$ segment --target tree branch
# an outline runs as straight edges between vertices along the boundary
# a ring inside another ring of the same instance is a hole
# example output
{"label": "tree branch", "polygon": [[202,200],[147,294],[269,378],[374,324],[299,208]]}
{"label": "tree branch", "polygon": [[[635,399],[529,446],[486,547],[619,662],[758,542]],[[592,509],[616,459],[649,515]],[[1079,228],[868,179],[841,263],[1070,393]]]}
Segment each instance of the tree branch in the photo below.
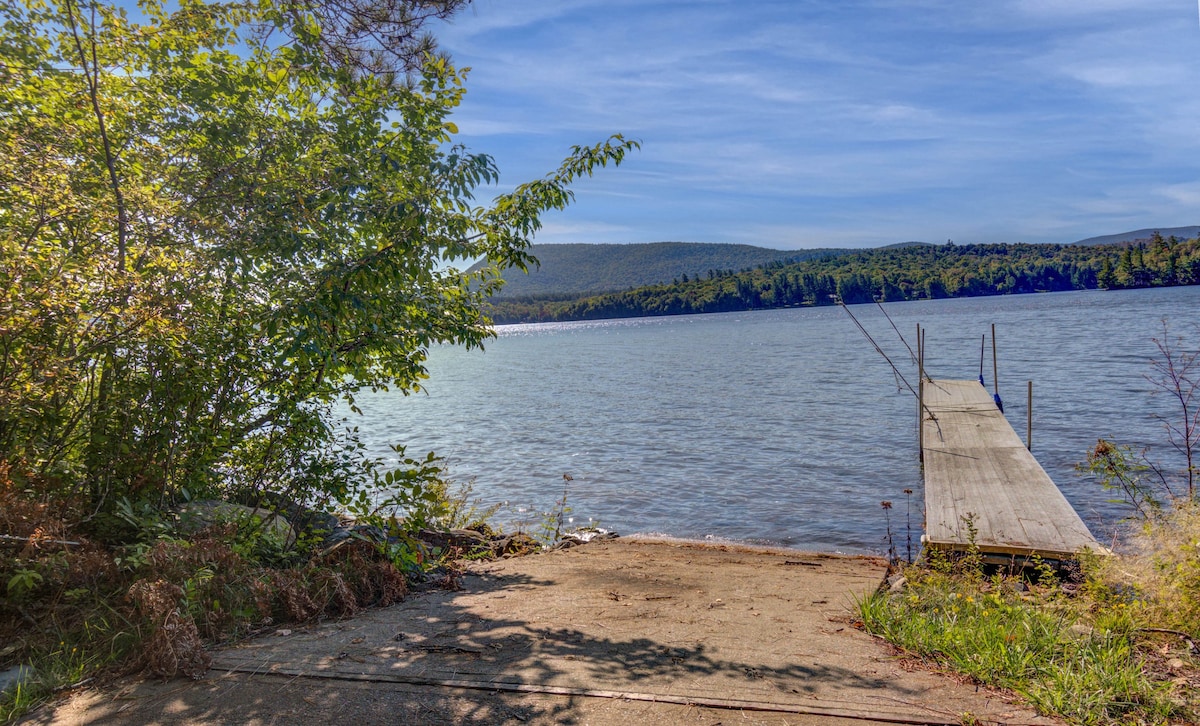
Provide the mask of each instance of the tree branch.
{"label": "tree branch", "polygon": [[72,36],[81,61],[82,71],[87,82],[92,108],[97,120],[110,184],[116,201],[118,220],[117,270],[123,273],[126,265],[125,260],[128,241],[128,214],[122,189],[116,170],[116,160],[107,131],[106,119],[99,102],[99,69],[94,32],[94,19],[89,31],[89,41],[91,48],[90,62],[81,40],[74,11],[74,0],[66,0],[65,6]]}

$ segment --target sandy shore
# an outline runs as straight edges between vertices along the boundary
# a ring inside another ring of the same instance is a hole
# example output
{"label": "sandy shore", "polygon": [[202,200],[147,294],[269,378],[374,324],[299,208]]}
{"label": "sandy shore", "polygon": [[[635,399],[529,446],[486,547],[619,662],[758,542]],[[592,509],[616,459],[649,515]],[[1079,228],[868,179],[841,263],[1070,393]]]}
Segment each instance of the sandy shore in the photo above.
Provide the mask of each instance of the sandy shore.
{"label": "sandy shore", "polygon": [[459,592],[427,591],[393,607],[370,611],[348,620],[280,630],[214,653],[213,671],[201,682],[130,680],[102,690],[83,691],[30,715],[30,724],[406,723],[411,724],[574,723],[959,724],[967,713],[982,723],[1056,723],[993,694],[911,665],[878,640],[853,628],[854,601],[880,586],[887,569],[882,559],[680,542],[617,539],[544,554],[473,565]]}

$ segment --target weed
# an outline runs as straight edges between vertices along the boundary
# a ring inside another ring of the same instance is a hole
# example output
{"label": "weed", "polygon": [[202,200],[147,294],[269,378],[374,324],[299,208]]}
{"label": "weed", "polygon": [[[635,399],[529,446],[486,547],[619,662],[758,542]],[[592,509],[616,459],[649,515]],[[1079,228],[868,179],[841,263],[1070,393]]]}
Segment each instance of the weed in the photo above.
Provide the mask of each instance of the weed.
{"label": "weed", "polygon": [[27,599],[44,580],[43,574],[34,569],[18,568],[7,582],[7,594],[10,600],[18,603]]}
{"label": "weed", "polygon": [[[535,520],[522,519],[517,522],[517,533],[524,533],[527,525],[536,525],[529,534],[544,548],[552,547],[560,541],[567,525],[572,521],[571,515],[572,509],[568,503],[570,483],[575,479],[568,473],[564,473],[562,477],[563,485],[562,495],[550,510],[540,512]],[[519,514],[525,510],[518,509]]]}
{"label": "weed", "polygon": [[903,492],[906,496],[906,555],[905,562],[911,564],[913,561],[913,543],[912,516],[911,518],[913,489],[909,488],[905,488]]}
{"label": "weed", "polygon": [[974,512],[969,512],[960,519],[967,533],[967,550],[962,559],[960,570],[963,575],[970,579],[975,580],[982,578],[984,571],[982,554],[978,545],[978,537],[979,531],[976,522],[978,515]]}
{"label": "weed", "polygon": [[443,514],[434,522],[439,526],[448,529],[477,529],[481,531],[486,527],[488,531],[493,531],[489,523],[503,505],[499,503],[481,507],[479,500],[474,495],[474,480],[457,485],[452,490],[449,484],[444,485],[442,492],[446,505]]}
{"label": "weed", "polygon": [[890,511],[892,508],[892,501],[881,501],[881,506],[885,516],[886,532],[886,536],[888,544],[888,550],[887,552],[889,565],[893,566],[897,563],[898,559],[894,542],[890,518]]}
{"label": "weed", "polygon": [[1043,586],[1053,586],[1057,584],[1059,579],[1056,569],[1035,552],[1031,555],[1029,564],[1033,574],[1034,581]]}
{"label": "weed", "polygon": [[1143,519],[1149,519],[1162,511],[1162,505],[1156,492],[1155,479],[1161,480],[1161,473],[1147,457],[1146,449],[1136,453],[1129,447],[1101,438],[1088,454],[1086,464],[1077,465],[1077,470],[1089,473],[1107,490],[1119,492],[1122,497],[1109,502],[1129,505]]}
{"label": "weed", "polygon": [[1128,538],[1129,551],[1119,558],[1096,558],[1086,585],[1091,596],[1104,605],[1120,605],[1130,610],[1147,627],[1155,627],[1185,632],[1193,641],[1200,642],[1200,505],[1188,504],[1177,507],[1154,522],[1144,523]]}
{"label": "weed", "polygon": [[562,475],[563,481],[563,495],[556,508],[556,520],[553,541],[556,544],[561,538],[563,529],[564,521],[571,511],[567,504],[568,493],[570,482],[574,480],[568,472]]}
{"label": "weed", "polygon": [[1019,579],[998,575],[984,582],[960,569],[950,574],[913,568],[903,593],[876,593],[858,603],[865,628],[917,655],[970,676],[979,683],[1020,692],[1043,712],[1056,713],[1078,723],[1115,724],[1143,719],[1157,723],[1180,713],[1184,706],[1171,698],[1170,688],[1147,677],[1138,658],[1131,620],[1120,617],[1088,617],[1087,608],[1064,600],[1053,587],[1031,590]]}

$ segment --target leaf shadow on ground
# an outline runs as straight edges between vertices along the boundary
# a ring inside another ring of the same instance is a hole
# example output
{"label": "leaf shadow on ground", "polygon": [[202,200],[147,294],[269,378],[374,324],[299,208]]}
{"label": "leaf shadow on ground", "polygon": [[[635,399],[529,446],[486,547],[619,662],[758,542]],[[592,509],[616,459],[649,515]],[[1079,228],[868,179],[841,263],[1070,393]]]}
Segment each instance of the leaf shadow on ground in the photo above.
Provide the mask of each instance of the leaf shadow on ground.
{"label": "leaf shadow on ground", "polygon": [[[486,674],[498,682],[547,684],[581,680],[595,690],[622,690],[603,684],[639,685],[654,682],[686,682],[713,676],[738,682],[766,681],[778,684],[781,691],[814,694],[824,682],[866,690],[894,687],[883,680],[842,668],[812,662],[772,665],[719,655],[718,649],[701,642],[683,644],[651,637],[603,636],[579,627],[540,626],[528,619],[503,616],[480,617],[478,607],[460,608],[452,596],[439,603],[437,617],[425,620],[394,647],[369,652],[375,656],[397,656],[408,663],[424,659],[403,657],[417,652],[438,656],[437,670],[467,678],[467,674]],[[507,575],[503,578],[473,577],[472,594],[513,594],[554,584],[517,575]],[[637,582],[621,588],[618,577],[610,574],[597,588],[612,596],[614,608],[622,605],[622,591],[636,590]],[[648,623],[663,616],[664,606],[630,615],[630,630],[642,630]],[[638,605],[667,601],[663,595],[664,600],[640,599]],[[519,678],[507,674],[521,673]]]}
{"label": "leaf shadow on ground", "polygon": [[[578,563],[540,569],[533,565],[466,576],[463,591],[424,591],[395,606],[277,636],[265,636],[217,653],[211,677],[201,684],[144,684],[90,713],[89,723],[154,723],[301,722],[504,723],[616,723],[651,720],[661,723],[689,723],[705,708],[649,702],[655,696],[730,700],[840,708],[869,697],[921,702],[921,690],[867,670],[846,667],[841,659],[802,655],[830,647],[809,642],[850,627],[821,617],[806,624],[787,617],[809,593],[792,591],[741,596],[743,584],[726,582],[718,592],[703,589],[714,575],[702,566],[677,569],[667,578],[654,566],[608,559],[581,576]],[[599,698],[582,695],[586,691],[630,696]],[[548,686],[558,694],[519,692]],[[772,575],[763,570],[753,576],[765,583]],[[741,636],[748,624],[755,625],[754,635]]]}

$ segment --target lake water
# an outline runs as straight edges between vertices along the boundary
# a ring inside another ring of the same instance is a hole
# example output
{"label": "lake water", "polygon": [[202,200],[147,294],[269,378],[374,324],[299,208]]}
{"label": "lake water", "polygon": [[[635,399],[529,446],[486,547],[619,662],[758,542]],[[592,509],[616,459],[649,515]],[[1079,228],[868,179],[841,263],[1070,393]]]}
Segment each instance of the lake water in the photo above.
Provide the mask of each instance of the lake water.
{"label": "lake water", "polygon": [[[610,321],[502,326],[484,352],[444,347],[431,350],[427,394],[363,393],[356,422],[368,447],[382,456],[392,443],[408,445],[410,454],[434,450],[447,459],[453,479],[471,482],[481,503],[506,502],[496,518],[508,528],[534,526],[562,495],[564,472],[572,477],[567,498],[576,525],[593,520],[622,534],[647,533],[751,542],[835,552],[882,552],[887,545],[882,500],[893,501],[892,524],[902,543],[910,506],[914,539],[920,534],[922,479],[917,453],[915,400],[841,308],[830,307]],[[1200,287],[1114,292],[1079,292],[895,303],[884,307],[914,349],[916,324],[926,329],[926,365],[932,377],[973,379],[978,376],[981,335],[997,324],[1000,394],[1016,431],[1025,436],[1026,380],[1034,381],[1033,452],[1094,532],[1104,538],[1124,510],[1106,502],[1112,496],[1073,470],[1100,435],[1166,454],[1162,426],[1152,414],[1170,412],[1167,396],[1152,396],[1146,379],[1164,317],[1194,345],[1200,339],[1193,322],[1200,307]],[[906,349],[878,306],[858,305],[850,308],[914,387],[917,373]],[[992,387],[990,338],[984,377]]]}

